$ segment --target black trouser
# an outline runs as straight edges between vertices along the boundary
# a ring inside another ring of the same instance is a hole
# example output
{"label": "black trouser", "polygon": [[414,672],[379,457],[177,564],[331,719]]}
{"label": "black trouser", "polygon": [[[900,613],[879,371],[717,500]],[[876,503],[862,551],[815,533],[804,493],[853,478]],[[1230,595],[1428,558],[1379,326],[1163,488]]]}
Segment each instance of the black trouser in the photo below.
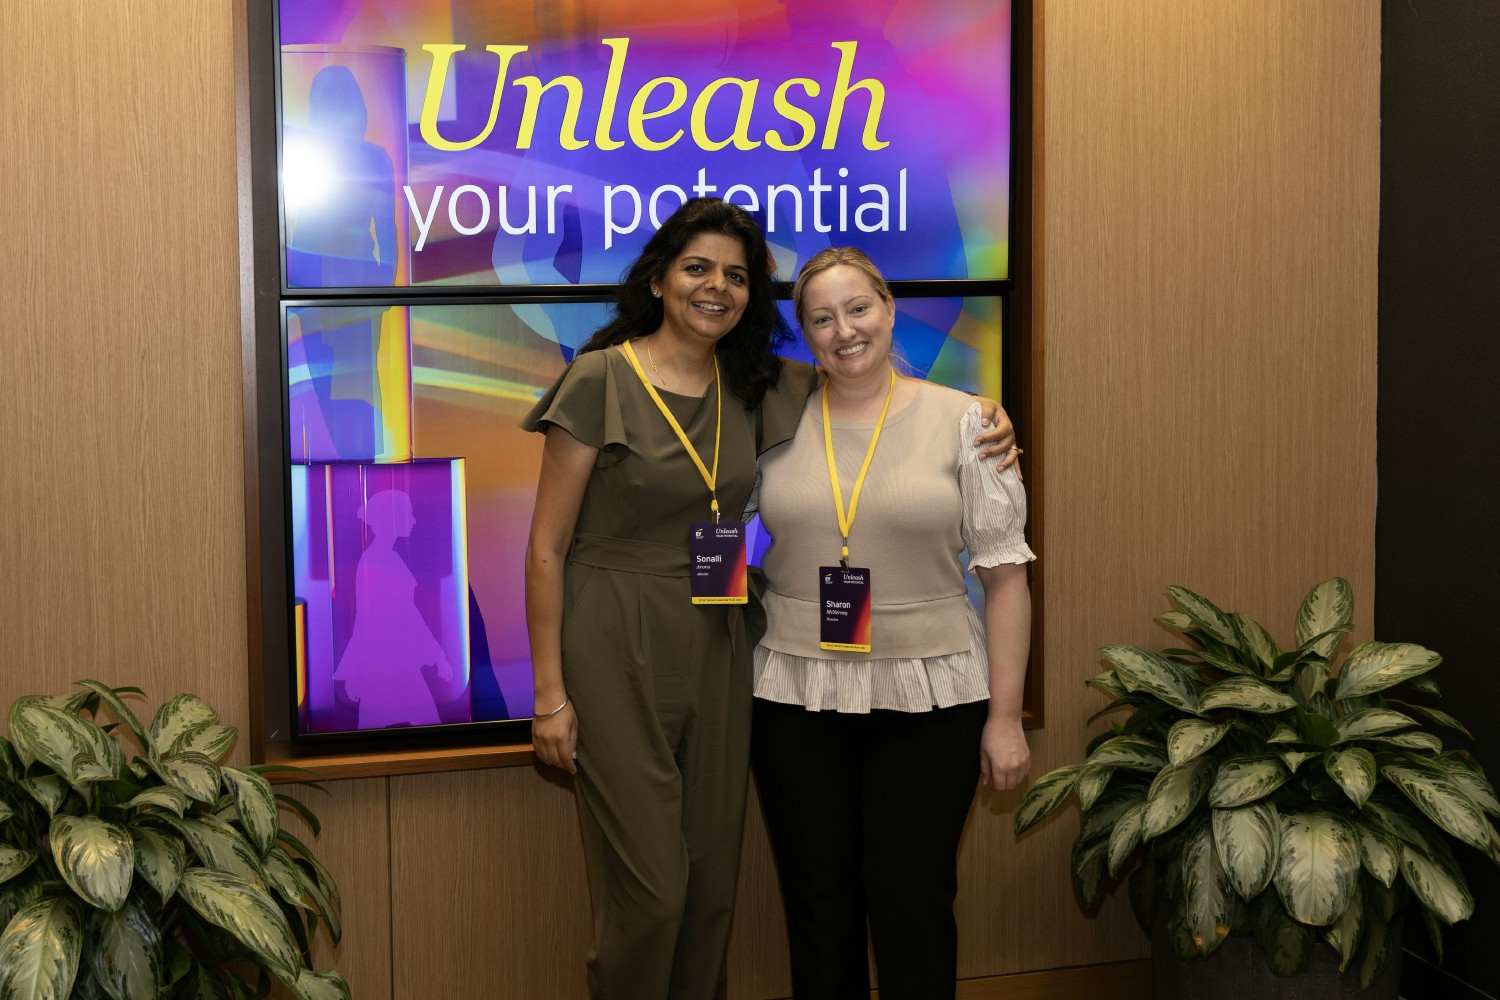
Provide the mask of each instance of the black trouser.
{"label": "black trouser", "polygon": [[953,906],[957,887],[956,854],[979,774],[979,743],[988,708],[984,701],[921,713],[875,711],[865,715],[817,712],[755,698],[751,760],[777,864],[787,919],[795,1000],[868,1000],[870,987],[866,943],[866,921],[873,946],[882,1000],[937,1000],[955,995],[957,937]]}

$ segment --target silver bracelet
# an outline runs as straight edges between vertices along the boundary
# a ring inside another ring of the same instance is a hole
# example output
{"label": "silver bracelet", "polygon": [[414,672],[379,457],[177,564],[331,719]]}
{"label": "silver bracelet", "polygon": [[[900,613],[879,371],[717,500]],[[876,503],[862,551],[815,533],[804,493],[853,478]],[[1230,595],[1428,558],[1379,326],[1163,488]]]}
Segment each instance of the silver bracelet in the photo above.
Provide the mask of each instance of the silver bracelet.
{"label": "silver bracelet", "polygon": [[533,716],[534,720],[550,718],[560,713],[563,709],[567,707],[570,702],[570,698],[565,698],[564,702],[550,712]]}

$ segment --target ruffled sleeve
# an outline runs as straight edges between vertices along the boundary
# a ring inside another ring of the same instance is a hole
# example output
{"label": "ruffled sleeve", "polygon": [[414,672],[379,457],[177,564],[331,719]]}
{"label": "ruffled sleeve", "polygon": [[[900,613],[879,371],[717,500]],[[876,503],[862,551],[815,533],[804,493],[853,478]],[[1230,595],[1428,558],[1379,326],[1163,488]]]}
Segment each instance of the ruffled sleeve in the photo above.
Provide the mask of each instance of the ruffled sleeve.
{"label": "ruffled sleeve", "polygon": [[601,451],[597,467],[612,465],[624,457],[629,448],[615,365],[610,364],[607,349],[577,355],[562,372],[553,385],[520,423],[522,430],[544,432],[551,426],[560,427],[581,443]]}
{"label": "ruffled sleeve", "polygon": [[799,361],[783,359],[781,373],[775,385],[765,393],[758,410],[758,422],[757,455],[762,455],[771,448],[792,438],[798,426],[808,397],[816,387],[818,377],[816,368]]}
{"label": "ruffled sleeve", "polygon": [[981,460],[973,441],[984,431],[978,403],[967,408],[959,423],[959,483],[963,506],[961,533],[968,548],[970,570],[1033,561],[1036,557],[1025,541],[1024,533],[1027,511],[1025,492],[1014,465],[997,474],[989,460]]}

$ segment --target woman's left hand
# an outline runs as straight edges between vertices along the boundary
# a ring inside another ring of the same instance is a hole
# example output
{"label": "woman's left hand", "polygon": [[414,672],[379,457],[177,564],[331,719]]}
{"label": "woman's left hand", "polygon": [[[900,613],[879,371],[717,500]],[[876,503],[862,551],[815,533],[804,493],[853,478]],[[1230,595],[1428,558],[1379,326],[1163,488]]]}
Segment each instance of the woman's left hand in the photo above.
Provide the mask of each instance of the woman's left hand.
{"label": "woman's left hand", "polygon": [[997,472],[1016,464],[1021,450],[1015,446],[1015,430],[1012,422],[1000,403],[986,397],[976,397],[981,407],[981,418],[992,427],[975,441],[982,458],[998,458]]}
{"label": "woman's left hand", "polygon": [[981,741],[981,777],[985,785],[997,791],[1003,791],[1018,787],[1029,772],[1029,747],[1019,718],[991,717],[984,726]]}

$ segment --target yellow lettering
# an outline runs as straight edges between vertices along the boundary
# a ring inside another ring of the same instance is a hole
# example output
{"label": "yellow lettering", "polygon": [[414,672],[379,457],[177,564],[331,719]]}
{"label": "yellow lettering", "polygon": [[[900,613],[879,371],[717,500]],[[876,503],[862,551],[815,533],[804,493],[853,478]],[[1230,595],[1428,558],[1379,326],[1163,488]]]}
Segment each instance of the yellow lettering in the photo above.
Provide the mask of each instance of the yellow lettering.
{"label": "yellow lettering", "polygon": [[864,147],[871,150],[885,148],[890,142],[880,140],[876,134],[885,97],[884,87],[878,79],[872,78],[850,84],[858,43],[854,41],[829,43],[840,52],[840,63],[822,144],[822,149],[834,149],[836,143],[845,101],[850,94],[857,90],[866,90],[869,95],[870,108],[863,131],[862,140]]}
{"label": "yellow lettering", "polygon": [[778,113],[789,121],[799,125],[802,129],[802,137],[794,144],[787,144],[776,129],[768,129],[766,133],[766,143],[770,148],[780,151],[796,151],[806,147],[812,141],[816,128],[816,122],[812,115],[805,110],[792,104],[787,97],[787,92],[793,84],[802,87],[809,97],[816,97],[820,91],[820,86],[816,81],[806,78],[791,78],[779,85],[774,95],[774,105]]}
{"label": "yellow lettering", "polygon": [[[645,134],[644,125],[646,120],[670,114],[680,109],[686,102],[688,88],[683,80],[673,77],[658,77],[649,81],[637,92],[632,100],[629,115],[629,133],[634,144],[639,148],[649,150],[660,150],[668,148],[681,138],[683,130],[679,129],[668,139],[661,141],[652,140]],[[656,110],[646,111],[646,103],[651,93],[662,85],[671,87],[672,96],[665,106]]]}
{"label": "yellow lettering", "polygon": [[[691,128],[695,143],[702,149],[712,151],[722,149],[732,142],[737,149],[746,150],[756,148],[761,144],[759,140],[751,140],[747,134],[759,81],[727,77],[715,79],[695,99],[691,116]],[[722,140],[711,140],[706,133],[707,108],[713,97],[720,89],[731,85],[740,88],[740,104],[735,126],[729,138]]]}
{"label": "yellow lettering", "polygon": [[516,149],[530,149],[541,98],[546,91],[561,86],[567,93],[567,102],[562,122],[559,127],[558,142],[563,149],[577,150],[588,145],[587,140],[579,139],[576,134],[578,117],[583,97],[583,86],[581,80],[574,76],[562,75],[543,85],[538,77],[530,76],[518,78],[514,84],[527,90],[526,104],[517,134]]}
{"label": "yellow lettering", "polygon": [[466,44],[423,44],[422,49],[432,54],[433,60],[420,119],[420,131],[424,140],[433,148],[449,151],[460,151],[470,149],[484,141],[490,134],[496,122],[502,93],[511,58],[528,50],[526,45],[490,45],[485,48],[499,57],[499,65],[491,107],[486,125],[474,138],[465,141],[447,140],[438,131],[437,120],[449,64],[456,53],[465,50]]}
{"label": "yellow lettering", "polygon": [[611,137],[609,131],[616,108],[629,42],[629,38],[606,38],[601,41],[611,49],[611,55],[601,107],[596,127],[595,144],[600,150],[611,150],[621,148],[624,143]]}

